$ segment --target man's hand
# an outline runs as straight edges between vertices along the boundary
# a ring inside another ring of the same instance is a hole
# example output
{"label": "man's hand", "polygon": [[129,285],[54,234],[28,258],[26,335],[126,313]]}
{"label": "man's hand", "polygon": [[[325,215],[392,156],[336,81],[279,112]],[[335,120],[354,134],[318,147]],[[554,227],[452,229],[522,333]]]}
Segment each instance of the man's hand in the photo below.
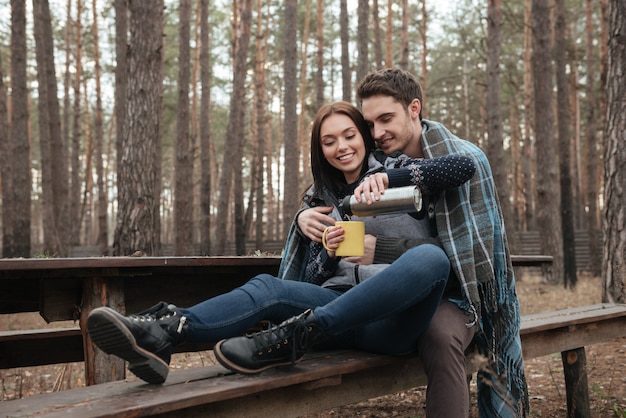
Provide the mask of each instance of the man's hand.
{"label": "man's hand", "polygon": [[364,255],[360,257],[344,257],[345,260],[356,264],[365,265],[373,264],[374,260],[375,251],[376,245],[376,237],[370,234],[366,234],[364,244]]}
{"label": "man's hand", "polygon": [[298,226],[304,235],[313,241],[321,243],[322,234],[327,226],[335,224],[335,220],[326,214],[333,212],[332,211],[333,207],[316,207],[312,208],[306,209],[299,213],[297,220]]}
{"label": "man's hand", "polygon": [[389,180],[386,173],[376,173],[365,178],[356,188],[354,192],[355,197],[358,202],[362,202],[362,197],[364,196],[366,202],[369,206],[374,201],[378,201],[386,188],[388,188]]}

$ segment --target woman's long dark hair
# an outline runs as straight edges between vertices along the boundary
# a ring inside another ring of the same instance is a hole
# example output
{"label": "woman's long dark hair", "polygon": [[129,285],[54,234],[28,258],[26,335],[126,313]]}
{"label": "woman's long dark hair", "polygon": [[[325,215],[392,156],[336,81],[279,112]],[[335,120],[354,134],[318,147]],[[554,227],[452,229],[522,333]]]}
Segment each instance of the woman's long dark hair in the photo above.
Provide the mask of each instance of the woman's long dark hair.
{"label": "woman's long dark hair", "polygon": [[371,135],[370,129],[359,109],[344,100],[330,104],[326,104],[319,109],[313,123],[311,133],[311,166],[314,184],[314,193],[317,194],[322,188],[326,188],[338,196],[344,192],[346,188],[346,183],[344,173],[330,164],[323,155],[321,143],[321,127],[323,123],[330,115],[337,114],[342,114],[347,116],[354,122],[364,141],[366,153],[362,170],[362,174],[366,172],[367,168],[367,159],[370,153],[375,147],[375,143]]}

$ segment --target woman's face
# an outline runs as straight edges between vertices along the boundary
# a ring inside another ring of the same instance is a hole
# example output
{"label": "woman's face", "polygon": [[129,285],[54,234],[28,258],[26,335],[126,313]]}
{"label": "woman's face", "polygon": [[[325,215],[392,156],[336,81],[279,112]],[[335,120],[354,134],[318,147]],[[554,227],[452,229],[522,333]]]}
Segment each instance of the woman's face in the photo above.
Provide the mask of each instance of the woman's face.
{"label": "woman's face", "polygon": [[331,166],[335,167],[343,172],[347,183],[350,184],[358,180],[364,162],[366,157],[366,151],[363,138],[354,121],[349,117],[343,114],[336,113],[331,115],[325,119],[320,128],[322,153]]}

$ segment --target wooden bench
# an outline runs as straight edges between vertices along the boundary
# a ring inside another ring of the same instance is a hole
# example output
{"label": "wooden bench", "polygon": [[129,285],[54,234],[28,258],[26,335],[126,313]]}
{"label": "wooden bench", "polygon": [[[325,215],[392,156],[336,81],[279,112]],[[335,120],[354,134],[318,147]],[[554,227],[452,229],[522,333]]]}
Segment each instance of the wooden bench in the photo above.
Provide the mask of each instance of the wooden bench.
{"label": "wooden bench", "polygon": [[[291,370],[271,370],[256,376],[246,376],[232,373],[218,365],[177,371],[173,371],[164,385],[149,385],[135,379],[111,382],[59,392],[39,395],[0,403],[0,416],[93,417],[137,417],[144,416],[175,417],[205,416],[238,417],[250,416],[259,417],[297,416],[321,411],[387,394],[398,392],[426,384],[426,380],[418,355],[396,357],[344,350],[316,352],[308,355]],[[569,411],[577,411],[577,416],[589,416],[588,390],[584,363],[571,360],[584,360],[584,347],[626,336],[626,304],[599,304],[582,307],[524,316],[520,332],[525,360],[554,353],[561,353],[564,365]],[[467,363],[469,375],[480,368],[480,356],[469,354]],[[575,380],[571,378],[572,368],[576,374]]]}
{"label": "wooden bench", "polygon": [[[160,300],[176,300],[180,306],[187,306],[241,284],[256,274],[262,273],[277,274],[280,257],[184,257],[122,258],[96,258],[39,260],[0,260],[0,313],[8,313],[38,311],[49,322],[73,319],[77,320],[88,313],[81,304],[83,280],[92,277],[121,277],[125,280],[124,287],[127,312],[138,312]],[[0,331],[0,369],[85,361],[84,348],[85,335],[78,326],[70,328],[52,328],[28,330]],[[538,267],[552,262],[552,256],[534,255],[513,255],[512,260],[514,267]],[[176,352],[184,352],[211,349],[210,345],[196,344],[179,346]],[[194,287],[193,297],[164,283],[168,281]],[[210,276],[215,276],[211,283],[206,278]],[[142,288],[150,289],[142,292]]]}

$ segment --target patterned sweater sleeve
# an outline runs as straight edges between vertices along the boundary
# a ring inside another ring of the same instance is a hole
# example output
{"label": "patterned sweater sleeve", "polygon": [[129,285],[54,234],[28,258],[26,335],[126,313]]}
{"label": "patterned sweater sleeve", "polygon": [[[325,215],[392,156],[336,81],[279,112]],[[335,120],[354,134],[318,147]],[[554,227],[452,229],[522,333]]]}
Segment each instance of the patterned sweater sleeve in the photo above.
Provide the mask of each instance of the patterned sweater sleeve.
{"label": "patterned sweater sleeve", "polygon": [[321,243],[310,241],[309,247],[310,251],[310,255],[307,262],[305,273],[305,281],[311,283],[318,285],[323,284],[326,280],[334,275],[337,269],[340,258],[339,257],[331,258]]}
{"label": "patterned sweater sleeve", "polygon": [[471,178],[472,178],[476,170],[475,164],[471,158],[460,155],[446,155],[441,157],[437,157],[430,159],[412,159],[408,158],[398,161],[395,167],[386,169],[389,180],[389,187],[397,187],[413,185],[417,185],[423,194],[428,195],[436,195],[440,192],[446,189],[460,186]]}

